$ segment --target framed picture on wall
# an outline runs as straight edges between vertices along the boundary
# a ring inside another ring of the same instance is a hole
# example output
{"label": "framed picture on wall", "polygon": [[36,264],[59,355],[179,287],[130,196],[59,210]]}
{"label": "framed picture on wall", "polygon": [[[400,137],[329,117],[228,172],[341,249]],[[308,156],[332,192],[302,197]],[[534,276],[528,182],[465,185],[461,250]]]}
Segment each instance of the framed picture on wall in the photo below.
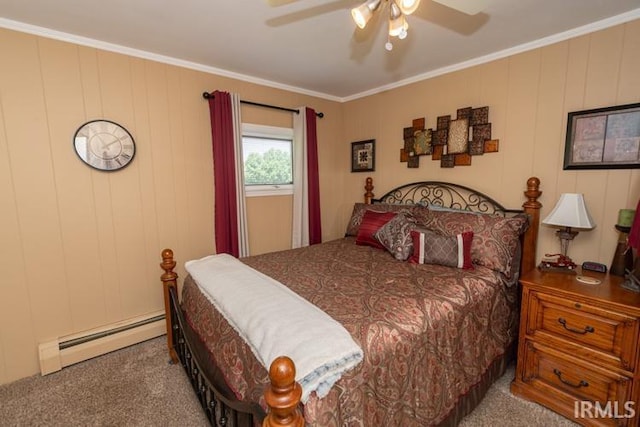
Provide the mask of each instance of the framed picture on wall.
{"label": "framed picture on wall", "polygon": [[369,172],[375,170],[375,139],[355,142],[351,142],[351,172]]}
{"label": "framed picture on wall", "polygon": [[568,113],[564,160],[564,169],[619,169],[640,168],[640,103],[579,111]]}

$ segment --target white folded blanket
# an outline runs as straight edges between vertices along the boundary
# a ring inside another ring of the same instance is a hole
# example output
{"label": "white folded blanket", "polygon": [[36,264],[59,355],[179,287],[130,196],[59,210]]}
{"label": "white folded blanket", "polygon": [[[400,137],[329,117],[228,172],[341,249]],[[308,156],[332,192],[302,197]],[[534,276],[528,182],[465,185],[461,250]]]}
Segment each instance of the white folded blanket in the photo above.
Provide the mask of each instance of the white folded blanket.
{"label": "white folded blanket", "polygon": [[283,355],[290,357],[296,365],[296,379],[302,387],[302,403],[306,402],[310,394],[315,391],[319,397],[324,397],[336,381],[347,371],[362,361],[363,352],[343,326],[317,307],[295,293],[281,283],[250,267],[228,254],[219,254],[187,262],[185,267],[202,291],[251,348],[258,360],[268,369],[273,359]]}

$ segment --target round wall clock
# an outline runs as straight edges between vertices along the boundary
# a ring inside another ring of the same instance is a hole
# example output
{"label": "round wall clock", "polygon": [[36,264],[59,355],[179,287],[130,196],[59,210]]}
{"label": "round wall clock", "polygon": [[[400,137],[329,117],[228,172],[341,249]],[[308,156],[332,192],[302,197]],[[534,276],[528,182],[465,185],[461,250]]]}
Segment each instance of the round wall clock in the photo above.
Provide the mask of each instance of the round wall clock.
{"label": "round wall clock", "polygon": [[128,165],[132,160],[135,154],[135,143],[131,134],[122,126],[114,122],[107,120],[94,120],[86,123],[79,127],[74,136],[74,147],[77,154],[83,162],[96,169],[104,171],[113,171],[121,169]]}

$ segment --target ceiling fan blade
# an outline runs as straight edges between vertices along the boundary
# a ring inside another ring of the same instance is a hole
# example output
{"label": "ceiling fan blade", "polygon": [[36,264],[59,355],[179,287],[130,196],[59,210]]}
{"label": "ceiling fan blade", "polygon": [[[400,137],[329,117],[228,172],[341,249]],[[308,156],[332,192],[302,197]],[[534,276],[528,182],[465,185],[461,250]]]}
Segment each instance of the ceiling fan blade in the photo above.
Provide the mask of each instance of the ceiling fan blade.
{"label": "ceiling fan blade", "polygon": [[278,16],[267,20],[266,24],[272,27],[276,27],[311,18],[327,13],[347,8],[351,6],[354,0],[335,0],[330,2],[326,2],[322,4],[291,12],[284,15]]}
{"label": "ceiling fan blade", "polygon": [[480,12],[486,8],[489,4],[491,0],[431,0],[433,1],[462,12],[469,15],[474,15]]}
{"label": "ceiling fan blade", "polygon": [[441,4],[439,0],[433,0],[424,5],[427,7],[421,7],[406,19],[410,21],[414,19],[418,18],[455,32],[462,35],[469,35],[473,34],[486,24],[490,16],[483,12],[476,13],[475,15],[469,15],[464,12],[458,10]]}
{"label": "ceiling fan blade", "polygon": [[299,0],[266,0],[266,2],[269,6],[276,7],[285,5],[291,3],[297,2]]}

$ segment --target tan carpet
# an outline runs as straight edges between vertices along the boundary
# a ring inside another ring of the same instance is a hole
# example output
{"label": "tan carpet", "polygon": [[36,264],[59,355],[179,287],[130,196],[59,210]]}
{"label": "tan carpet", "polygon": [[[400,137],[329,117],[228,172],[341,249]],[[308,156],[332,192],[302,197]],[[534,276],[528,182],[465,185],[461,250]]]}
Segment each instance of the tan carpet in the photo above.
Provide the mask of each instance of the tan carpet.
{"label": "tan carpet", "polygon": [[485,397],[478,407],[460,423],[460,427],[493,427],[498,426],[521,427],[548,427],[555,426],[562,427],[577,426],[579,425],[535,403],[518,398],[510,393],[509,386],[515,375],[515,365],[508,368],[506,373],[489,389]]}
{"label": "tan carpet", "polygon": [[[207,422],[180,365],[169,365],[164,336],[66,368],[61,371],[44,377],[37,375],[0,387],[0,426],[198,426],[206,426]],[[461,426],[469,427],[506,425],[513,426],[573,426],[574,424],[535,404],[516,398],[509,393],[509,384],[514,375],[512,367],[490,390],[480,406],[462,422]]]}
{"label": "tan carpet", "polygon": [[68,367],[58,372],[45,376],[34,376],[0,387],[0,425],[5,426],[206,426],[207,421],[202,412],[181,366],[169,364],[165,338],[161,337]]}

